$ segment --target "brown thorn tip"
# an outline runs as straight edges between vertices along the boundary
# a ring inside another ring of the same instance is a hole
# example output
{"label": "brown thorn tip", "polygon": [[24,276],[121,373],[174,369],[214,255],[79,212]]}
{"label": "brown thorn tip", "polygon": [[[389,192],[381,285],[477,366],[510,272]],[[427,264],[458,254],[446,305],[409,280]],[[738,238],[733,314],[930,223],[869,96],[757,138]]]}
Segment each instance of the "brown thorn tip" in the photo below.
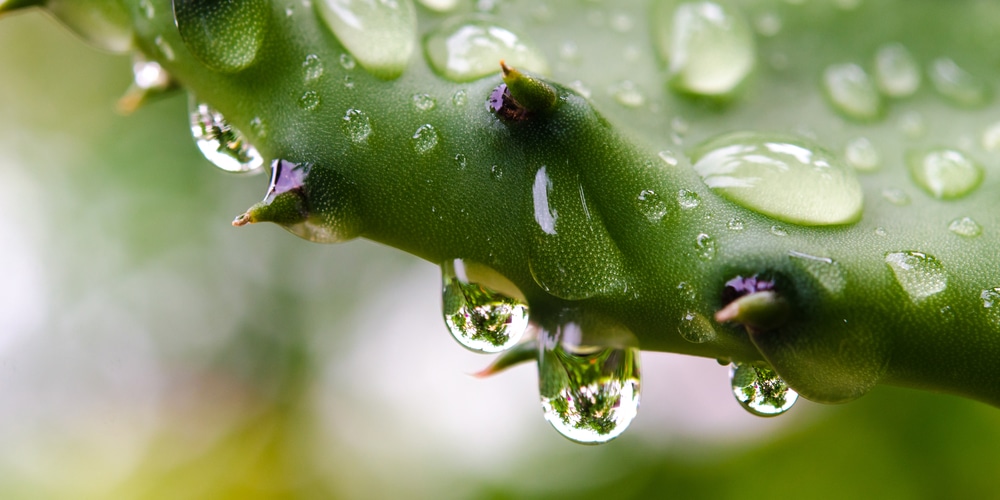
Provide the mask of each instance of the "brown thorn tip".
{"label": "brown thorn tip", "polygon": [[245,213],[238,216],[231,222],[234,227],[240,227],[248,224],[252,222],[251,217],[249,213]]}
{"label": "brown thorn tip", "polygon": [[504,60],[500,60],[500,64],[502,71],[505,76],[509,75],[510,73],[513,69],[506,64]]}

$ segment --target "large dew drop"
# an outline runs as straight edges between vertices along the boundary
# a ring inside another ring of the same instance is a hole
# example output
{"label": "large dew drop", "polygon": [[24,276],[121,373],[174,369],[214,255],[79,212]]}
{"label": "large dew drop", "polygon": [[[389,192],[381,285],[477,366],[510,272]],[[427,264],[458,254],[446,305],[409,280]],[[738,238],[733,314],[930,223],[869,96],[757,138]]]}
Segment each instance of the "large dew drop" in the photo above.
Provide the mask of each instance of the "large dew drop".
{"label": "large dew drop", "polygon": [[867,121],[875,119],[881,116],[883,111],[882,99],[873,81],[866,71],[859,65],[851,63],[827,66],[823,74],[823,86],[826,96],[836,110],[850,118],[861,121]]}
{"label": "large dew drop", "polygon": [[546,59],[539,49],[523,36],[499,25],[476,17],[458,19],[444,24],[427,36],[424,43],[426,55],[433,69],[443,77],[456,82],[472,81],[488,75],[499,74],[499,60],[504,60],[508,66],[519,69],[541,74],[549,74],[549,67]]}
{"label": "large dew drop", "polygon": [[519,341],[528,326],[528,307],[522,294],[513,283],[486,266],[460,260],[454,260],[442,264],[443,280],[443,312],[446,325],[454,338],[463,346],[475,352],[492,353],[507,350]]}
{"label": "large dew drop", "polygon": [[657,46],[661,56],[668,62],[671,86],[679,91],[704,96],[724,96],[732,93],[748,76],[756,63],[755,44],[752,30],[739,11],[722,2],[701,1],[681,3],[671,10],[672,2],[661,2],[654,15]]}
{"label": "large dew drop", "polygon": [[204,103],[199,102],[192,96],[189,102],[189,114],[192,135],[199,149],[206,158],[220,169],[230,172],[241,173],[259,173],[263,171],[263,159],[256,149],[250,144],[242,133],[226,121],[222,114]]}
{"label": "large dew drop", "polygon": [[540,339],[539,380],[541,402],[545,418],[560,434],[576,442],[586,444],[600,444],[619,436],[631,423],[638,411],[640,387],[639,370],[639,351],[630,332],[621,327],[585,320],[566,322],[553,331],[543,331]]}
{"label": "large dew drop", "polygon": [[266,0],[231,0],[227,1],[207,0],[173,0],[174,17],[183,42],[194,56],[211,68],[221,72],[231,73],[239,71],[253,64],[264,39],[270,12],[270,3]]}
{"label": "large dew drop", "polygon": [[779,415],[790,409],[798,399],[798,394],[794,391],[770,368],[749,364],[735,363],[730,366],[730,377],[733,394],[742,407],[754,415],[767,417]]}
{"label": "large dew drop", "polygon": [[910,173],[915,182],[928,193],[939,199],[955,199],[964,196],[973,190],[980,184],[983,175],[982,168],[975,162],[961,151],[950,149],[933,149],[931,150],[913,151],[907,154],[907,161]]}
{"label": "large dew drop", "polygon": [[695,169],[709,188],[743,206],[782,221],[809,226],[847,224],[860,219],[863,202],[862,191],[852,169],[846,167],[831,153],[803,139],[745,132],[738,132],[717,137],[697,147],[692,154]]}
{"label": "large dew drop", "polygon": [[897,282],[914,303],[919,303],[934,295],[944,291],[947,287],[947,277],[943,266],[935,257],[921,252],[910,251],[888,253],[885,258],[885,262],[893,273]]}
{"label": "large dew drop", "polygon": [[398,77],[403,71],[408,63],[416,44],[417,24],[416,10],[411,0],[314,0],[321,17],[342,44],[366,70],[381,78],[390,79]]}

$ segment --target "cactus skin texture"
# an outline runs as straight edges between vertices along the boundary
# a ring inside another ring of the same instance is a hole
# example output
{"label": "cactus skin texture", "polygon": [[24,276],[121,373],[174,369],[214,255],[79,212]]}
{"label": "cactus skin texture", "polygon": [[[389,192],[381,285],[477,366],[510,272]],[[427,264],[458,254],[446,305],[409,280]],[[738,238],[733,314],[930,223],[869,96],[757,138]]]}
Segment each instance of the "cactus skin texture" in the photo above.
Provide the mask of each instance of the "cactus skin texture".
{"label": "cactus skin texture", "polygon": [[[505,70],[460,83],[436,75],[420,45],[434,28],[476,9],[470,2],[446,14],[417,6],[417,46],[401,71],[370,71],[356,61],[314,8],[295,2],[235,2],[256,21],[232,28],[197,1],[123,0],[99,3],[109,26],[129,28],[134,49],[161,64],[175,80],[219,111],[252,142],[265,158],[311,165],[304,189],[334,201],[311,206],[312,214],[260,216],[294,224],[319,214],[317,225],[347,222],[332,239],[369,238],[439,264],[456,258],[485,264],[516,284],[530,305],[532,321],[545,325],[568,309],[583,310],[622,325],[637,336],[641,349],[768,364],[799,394],[817,402],[838,403],[858,398],[879,383],[957,394],[1000,405],[1000,302],[1000,267],[996,266],[1000,237],[1000,165],[994,144],[979,136],[998,117],[992,98],[999,48],[992,40],[1000,11],[992,2],[865,2],[847,9],[830,2],[777,2],[732,7],[744,18],[758,20],[754,72],[721,96],[673,90],[678,80],[653,51],[666,12],[679,2],[628,2],[601,10],[589,2],[549,2],[541,12],[533,2],[498,3],[488,18],[532,36],[551,64],[536,74],[509,61]],[[836,223],[799,223],[764,213],[707,187],[692,165],[698,144],[721,133],[741,130],[802,136],[839,156],[855,137],[870,139],[881,157],[876,168],[856,173],[864,200],[859,215]],[[919,90],[904,99],[884,92],[871,114],[836,111],[845,98],[823,90],[823,68],[848,60],[869,68],[878,49],[891,42],[901,42],[921,65]],[[906,155],[917,147],[961,149],[981,167],[968,192],[948,199],[920,186]],[[240,47],[185,41],[172,13],[180,6],[238,36]],[[741,300],[741,308],[723,314],[723,289],[733,277],[757,275],[774,279],[774,294]],[[514,99],[523,96],[528,114],[509,118],[486,108],[491,95],[505,79]],[[949,91],[947,68],[937,72],[938,57],[951,57],[981,83]],[[692,316],[709,325],[709,339],[695,344],[679,333]],[[54,0],[44,4],[73,27],[77,18],[59,10],[74,2]],[[120,45],[76,27],[103,48],[125,50]],[[351,120],[363,116],[371,130],[352,135]],[[778,12],[781,29],[766,26],[759,15]],[[948,230],[967,216],[978,230]],[[583,39],[575,26],[591,26],[594,36]],[[21,2],[6,2],[0,9],[22,8]],[[576,75],[593,75],[579,86]]]}

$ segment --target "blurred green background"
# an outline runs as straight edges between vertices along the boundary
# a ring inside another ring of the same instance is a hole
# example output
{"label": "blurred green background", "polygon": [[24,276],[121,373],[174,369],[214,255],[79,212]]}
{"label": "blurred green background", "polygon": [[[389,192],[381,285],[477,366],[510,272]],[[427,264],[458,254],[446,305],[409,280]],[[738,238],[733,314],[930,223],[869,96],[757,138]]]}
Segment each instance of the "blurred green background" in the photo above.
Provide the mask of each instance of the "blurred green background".
{"label": "blurred green background", "polygon": [[644,353],[643,404],[638,418],[624,437],[601,447],[583,447],[563,439],[542,420],[533,366],[523,366],[484,381],[466,375],[484,367],[490,359],[467,352],[450,339],[440,318],[438,267],[364,240],[330,247],[304,242],[271,225],[234,229],[228,221],[263,196],[266,178],[228,176],[201,158],[188,132],[185,95],[158,101],[125,118],[114,113],[114,103],[131,81],[131,60],[94,51],[38,12],[0,20],[0,175],[5,189],[0,205],[0,498],[708,498],[841,497],[925,498],[995,496],[1000,456],[1000,411],[958,398],[884,388],[842,408],[800,403],[784,417],[763,420],[747,414],[731,399],[726,369],[709,360]]}

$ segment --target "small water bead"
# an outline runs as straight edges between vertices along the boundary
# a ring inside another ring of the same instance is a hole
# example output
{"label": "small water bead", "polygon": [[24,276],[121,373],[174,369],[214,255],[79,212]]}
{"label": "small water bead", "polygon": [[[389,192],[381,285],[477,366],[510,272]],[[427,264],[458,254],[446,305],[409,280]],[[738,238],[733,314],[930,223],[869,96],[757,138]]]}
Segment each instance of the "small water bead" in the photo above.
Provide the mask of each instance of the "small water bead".
{"label": "small water bead", "polygon": [[339,56],[339,62],[342,68],[349,71],[353,70],[356,66],[356,61],[350,54],[344,53]]}
{"label": "small water bead", "polygon": [[875,56],[875,79],[879,89],[886,96],[896,98],[910,96],[917,91],[921,83],[921,74],[919,66],[916,60],[906,47],[898,43],[889,43],[881,46],[877,49]]}
{"label": "small water bead", "polygon": [[155,8],[151,0],[142,0],[139,2],[139,6],[142,13],[147,19],[153,19],[155,16]]}
{"label": "small water bead", "polygon": [[898,284],[909,296],[912,302],[919,303],[932,296],[944,291],[947,286],[947,277],[943,266],[935,257],[921,252],[913,251],[886,253],[885,262],[893,273]]}
{"label": "small water bead", "polygon": [[823,87],[828,99],[838,111],[850,118],[857,120],[866,121],[878,118],[883,113],[883,105],[881,97],[872,79],[862,67],[853,63],[830,65],[823,72]]}
{"label": "small water bead", "polygon": [[658,153],[659,158],[669,167],[673,167],[677,166],[678,162],[677,157],[673,153],[669,151],[663,150]]}
{"label": "small water bead", "polygon": [[824,288],[830,293],[836,295],[840,294],[846,285],[846,280],[839,264],[831,258],[815,256],[795,251],[790,251],[789,256],[792,262],[798,267],[810,275]]}
{"label": "small water bead", "polygon": [[882,197],[894,205],[903,206],[910,204],[910,198],[904,190],[897,188],[885,188],[881,190]]}
{"label": "small water bead", "polygon": [[668,205],[652,190],[642,190],[636,198],[636,205],[639,210],[647,219],[651,223],[659,223],[668,212]]}
{"label": "small water bead", "polygon": [[390,79],[398,77],[403,71],[408,63],[416,44],[417,32],[417,14],[412,0],[317,0],[316,5],[321,17],[332,32],[343,45],[364,68],[379,78]]}
{"label": "small water bead", "polygon": [[747,363],[733,363],[730,368],[730,378],[733,395],[743,408],[755,415],[766,417],[779,415],[790,409],[798,399],[798,394],[790,388],[772,369]]}
{"label": "small water bead", "polygon": [[848,163],[857,170],[863,172],[870,172],[876,170],[879,166],[881,162],[880,154],[870,140],[865,137],[858,137],[848,141],[845,147],[845,158]]}
{"label": "small water bead", "polygon": [[426,8],[442,13],[450,11],[456,8],[459,4],[459,0],[418,0]]}
{"label": "small water bead", "polygon": [[369,117],[365,112],[352,108],[347,110],[343,118],[342,127],[345,134],[352,143],[359,144],[365,143],[372,132],[372,128]]}
{"label": "small water bead", "polygon": [[987,82],[969,73],[950,58],[940,58],[933,61],[928,71],[930,80],[936,91],[949,100],[958,105],[965,107],[980,107],[986,104],[991,96],[990,89]]}
{"label": "small water bead", "polygon": [[267,128],[265,123],[259,116],[255,116],[251,121],[250,124],[252,132],[259,138],[265,138],[267,135]]}
{"label": "small water bead", "polygon": [[984,150],[988,152],[995,153],[1000,152],[1000,121],[987,127],[983,132],[981,136],[981,145]]}
{"label": "small water bead", "polygon": [[717,193],[742,206],[785,222],[804,225],[831,225],[852,223],[861,216],[863,202],[862,191],[853,170],[847,167],[833,154],[803,139],[778,135],[747,132],[737,132],[719,136],[700,145],[692,153],[694,168],[708,187]]}
{"label": "small water bead", "polygon": [[467,165],[467,159],[465,155],[461,153],[457,153],[454,158],[455,163],[459,170],[464,170]]}
{"label": "small water bead", "polygon": [[579,59],[579,49],[576,43],[572,41],[567,41],[560,45],[559,54],[561,59],[570,62],[577,62]]}
{"label": "small water bead", "polygon": [[436,100],[432,97],[427,94],[414,94],[412,97],[412,101],[414,106],[417,110],[424,111],[428,111],[433,110],[436,106]]}
{"label": "small water bead", "polygon": [[[625,431],[637,414],[640,397],[639,349],[634,346],[634,341],[617,342],[624,335],[631,335],[628,331],[616,326],[588,325],[585,321],[565,323],[554,331],[543,331],[540,339],[539,374],[539,390],[545,419],[561,434],[572,441],[585,444],[597,444],[609,441]],[[618,329],[621,333],[604,331],[609,328]],[[595,342],[588,342],[588,337],[594,337]]]}
{"label": "small water bead", "polygon": [[609,92],[619,104],[629,108],[637,108],[642,106],[646,101],[645,97],[641,91],[635,83],[629,80],[625,80],[609,87]]}
{"label": "small water bead", "polygon": [[161,36],[156,36],[154,39],[154,44],[157,48],[162,56],[168,61],[173,61],[175,58],[175,54],[173,49],[167,41]]}
{"label": "small water bead", "polygon": [[734,231],[742,231],[745,226],[744,222],[740,219],[736,218],[732,218],[727,224],[727,229]]}
{"label": "small water bead", "polygon": [[695,250],[698,257],[703,260],[712,260],[716,254],[716,244],[714,239],[709,234],[701,233],[695,238]]}
{"label": "small water bead", "polygon": [[206,158],[219,168],[228,172],[241,173],[259,173],[263,171],[263,158],[240,131],[229,124],[221,113],[204,103],[197,102],[192,96],[189,102],[189,116],[192,135],[199,149]]}
{"label": "small water bead", "polygon": [[302,64],[302,68],[305,82],[308,83],[315,81],[323,75],[324,71],[323,64],[318,55],[312,54],[308,54]]}
{"label": "small water bead", "polygon": [[465,105],[467,102],[467,92],[464,90],[459,90],[454,93],[452,97],[452,101],[453,105],[460,107]]}
{"label": "small water bead", "polygon": [[567,86],[571,89],[579,94],[586,99],[590,99],[592,92],[582,81],[578,80],[574,80]]}
{"label": "small water bead", "polygon": [[754,24],[758,34],[765,37],[772,37],[778,34],[782,28],[782,20],[780,16],[773,12],[765,12],[756,17]]}
{"label": "small water bead", "polygon": [[524,297],[514,284],[490,268],[474,263],[455,260],[442,264],[443,288],[443,313],[446,325],[454,338],[463,346],[473,351],[485,353],[501,352],[512,347],[520,340],[528,326],[528,308]]}
{"label": "small water bead", "polygon": [[788,235],[787,230],[781,226],[777,225],[772,225],[770,228],[770,233],[775,236],[784,237]]}
{"label": "small water bead", "polygon": [[343,79],[343,83],[345,88],[349,90],[353,89],[355,85],[351,76],[349,75],[345,75]]}
{"label": "small water bead", "polygon": [[298,100],[298,106],[302,109],[308,111],[315,110],[321,103],[321,98],[319,93],[312,90],[310,90],[303,93]]}
{"label": "small water bead", "polygon": [[424,124],[417,129],[411,138],[411,144],[415,152],[419,154],[426,154],[435,148],[439,141],[439,137],[435,127],[429,124]]}
{"label": "small water bead", "polygon": [[916,183],[927,192],[936,198],[945,200],[959,198],[969,193],[979,185],[982,179],[983,171],[979,165],[966,155],[958,150],[948,149],[934,149],[909,152],[906,157],[910,173]]}
{"label": "small water bead", "polygon": [[493,164],[490,169],[491,178],[497,181],[501,180],[503,176],[503,167],[499,165]]}
{"label": "small water bead", "polygon": [[883,227],[879,226],[874,230],[874,234],[878,236],[883,237],[888,235],[888,231]]}
{"label": "small water bead", "polygon": [[185,45],[195,57],[214,70],[227,73],[237,72],[250,66],[255,60],[265,37],[271,6],[267,0],[236,0],[224,2],[213,0],[173,0],[173,6],[175,22]]}
{"label": "small water bead", "polygon": [[709,342],[715,339],[716,333],[710,321],[704,316],[698,313],[691,311],[687,311],[681,318],[677,328],[678,332],[686,341],[697,344]]}
{"label": "small water bead", "polygon": [[677,202],[682,209],[688,210],[696,208],[700,206],[701,200],[699,195],[693,191],[685,189],[678,190],[677,198]]}
{"label": "small water bead", "polygon": [[995,327],[1000,328],[1000,287],[982,290],[980,297],[981,298],[986,315],[986,319]]}
{"label": "small water bead", "polygon": [[722,3],[709,1],[699,1],[674,4],[665,1],[654,15],[654,27],[658,49],[661,56],[669,65],[670,81],[672,87],[682,92],[708,96],[722,96],[732,93],[748,76],[756,63],[755,44],[752,30],[740,11]]}
{"label": "small water bead", "polygon": [[948,228],[952,233],[969,238],[973,238],[982,234],[982,228],[976,221],[969,217],[963,217],[952,220],[949,224]]}
{"label": "small water bead", "polygon": [[694,286],[687,282],[679,282],[676,288],[680,299],[690,303],[692,303],[697,300],[697,292]]}
{"label": "small water bead", "polygon": [[461,82],[470,81],[498,73],[498,61],[503,60],[511,67],[541,74],[549,74],[549,66],[542,52],[533,44],[523,36],[499,25],[476,17],[461,17],[445,23],[428,35],[425,39],[425,53],[433,69],[442,76],[452,81]]}
{"label": "small water bead", "polygon": [[170,84],[170,76],[162,66],[156,61],[148,61],[141,57],[137,57],[133,65],[133,73],[134,83],[137,88],[145,90],[165,90]]}

